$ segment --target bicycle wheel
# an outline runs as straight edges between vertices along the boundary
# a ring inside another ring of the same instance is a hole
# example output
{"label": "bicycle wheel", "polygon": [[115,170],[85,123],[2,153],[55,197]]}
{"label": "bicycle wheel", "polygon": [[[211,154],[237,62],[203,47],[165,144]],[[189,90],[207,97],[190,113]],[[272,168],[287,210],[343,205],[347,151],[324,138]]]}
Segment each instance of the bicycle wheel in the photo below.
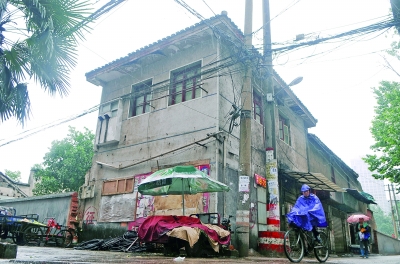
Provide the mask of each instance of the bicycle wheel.
{"label": "bicycle wheel", "polygon": [[284,250],[285,254],[290,261],[293,262],[300,262],[304,256],[304,243],[299,231],[296,230],[291,228],[285,233],[284,240]]}
{"label": "bicycle wheel", "polygon": [[329,243],[327,235],[325,233],[321,232],[319,235],[321,240],[321,245],[316,246],[314,247],[314,251],[315,255],[319,262],[324,262],[328,259],[329,255]]}
{"label": "bicycle wheel", "polygon": [[43,234],[41,227],[31,226],[32,227],[27,227],[23,232],[23,239],[19,245],[38,246],[40,246],[41,242],[42,242]]}
{"label": "bicycle wheel", "polygon": [[65,247],[65,248],[70,246],[72,242],[73,238],[73,237],[72,233],[68,230],[61,230],[55,234],[54,238],[58,247]]}

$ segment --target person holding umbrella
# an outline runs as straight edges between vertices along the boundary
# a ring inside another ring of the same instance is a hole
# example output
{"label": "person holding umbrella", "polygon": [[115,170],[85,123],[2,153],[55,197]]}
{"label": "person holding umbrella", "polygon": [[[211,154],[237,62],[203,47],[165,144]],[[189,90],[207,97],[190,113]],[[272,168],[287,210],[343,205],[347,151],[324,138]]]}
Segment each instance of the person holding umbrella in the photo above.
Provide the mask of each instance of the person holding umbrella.
{"label": "person holding umbrella", "polygon": [[364,222],[364,218],[361,217],[356,225],[356,230],[358,233],[359,237],[360,249],[360,253],[361,253],[360,257],[365,258],[363,257],[368,258],[369,251],[368,249],[369,245],[369,241],[370,237],[371,229],[367,222]]}

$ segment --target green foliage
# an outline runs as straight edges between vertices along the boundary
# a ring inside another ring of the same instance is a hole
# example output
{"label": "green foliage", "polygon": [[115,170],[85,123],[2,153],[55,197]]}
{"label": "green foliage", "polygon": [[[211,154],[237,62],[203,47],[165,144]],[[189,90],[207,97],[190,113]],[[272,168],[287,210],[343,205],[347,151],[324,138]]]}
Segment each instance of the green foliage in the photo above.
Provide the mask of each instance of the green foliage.
{"label": "green foliage", "polygon": [[21,172],[19,171],[13,171],[5,169],[5,173],[8,177],[17,182],[19,182],[21,179]]}
{"label": "green foliage", "polygon": [[378,179],[388,178],[392,183],[400,183],[400,117],[400,83],[394,82],[382,81],[378,89],[373,88],[377,102],[375,109],[376,116],[374,118],[372,122],[371,132],[376,143],[370,147],[374,152],[375,154],[365,156],[364,160],[369,166],[369,170],[373,172],[373,176]]}
{"label": "green foliage", "polygon": [[76,131],[74,127],[69,127],[69,133],[67,137],[60,141],[53,141],[50,149],[45,155],[43,164],[37,164],[32,168],[35,172],[34,177],[37,182],[32,192],[36,195],[40,195],[76,191],[84,184],[85,176],[86,172],[90,169],[94,152],[93,149],[94,134],[86,128],[84,132]]}
{"label": "green foliage", "polygon": [[88,26],[83,22],[89,14],[90,1],[86,0],[0,0],[0,7],[0,121],[4,121],[14,116],[22,124],[29,118],[30,110],[30,102],[27,83],[31,78],[51,95],[58,93],[63,96],[68,94],[69,82],[69,75],[71,68],[75,66],[78,39],[83,39],[83,32],[88,30]]}
{"label": "green foliage", "polygon": [[373,212],[375,221],[377,226],[377,230],[382,233],[391,236],[394,232],[392,218],[391,216],[384,213],[379,206],[375,205],[371,205],[371,208]]}

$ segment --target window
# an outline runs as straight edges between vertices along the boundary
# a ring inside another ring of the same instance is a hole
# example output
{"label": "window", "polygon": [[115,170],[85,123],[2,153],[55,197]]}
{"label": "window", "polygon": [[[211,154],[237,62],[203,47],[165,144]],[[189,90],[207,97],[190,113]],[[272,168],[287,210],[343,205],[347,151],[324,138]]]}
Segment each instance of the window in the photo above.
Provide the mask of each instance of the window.
{"label": "window", "polygon": [[279,138],[286,143],[286,144],[291,145],[290,138],[290,130],[289,121],[281,116],[279,116]]}
{"label": "window", "polygon": [[198,63],[190,65],[172,72],[171,77],[171,85],[169,99],[169,105],[173,105],[193,99],[200,97],[201,93],[200,82],[200,77],[201,65],[199,61]]}
{"label": "window", "polygon": [[255,93],[253,93],[253,103],[254,119],[260,123],[261,124],[263,124],[263,113],[261,97],[259,94]]}
{"label": "window", "polygon": [[130,114],[131,117],[150,112],[152,96],[151,91],[152,82],[153,81],[150,80],[134,85],[132,85],[132,89],[133,97],[131,101],[131,105]]}
{"label": "window", "polygon": [[118,101],[114,101],[116,102],[112,102],[110,106],[111,116],[111,117],[115,117],[117,115],[118,107]]}
{"label": "window", "polygon": [[118,106],[119,100],[108,103],[102,106],[101,114],[108,114],[110,118],[111,117],[115,117],[117,114],[118,110]]}

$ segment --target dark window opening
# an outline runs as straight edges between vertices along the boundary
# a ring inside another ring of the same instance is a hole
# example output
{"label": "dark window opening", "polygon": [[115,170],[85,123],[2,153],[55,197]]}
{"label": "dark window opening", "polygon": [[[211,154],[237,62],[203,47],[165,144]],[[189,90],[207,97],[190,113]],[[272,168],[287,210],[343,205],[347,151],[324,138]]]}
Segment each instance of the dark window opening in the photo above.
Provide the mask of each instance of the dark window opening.
{"label": "dark window opening", "polygon": [[254,92],[253,95],[253,101],[254,119],[257,121],[261,124],[263,124],[263,112],[261,96],[258,94]]}

